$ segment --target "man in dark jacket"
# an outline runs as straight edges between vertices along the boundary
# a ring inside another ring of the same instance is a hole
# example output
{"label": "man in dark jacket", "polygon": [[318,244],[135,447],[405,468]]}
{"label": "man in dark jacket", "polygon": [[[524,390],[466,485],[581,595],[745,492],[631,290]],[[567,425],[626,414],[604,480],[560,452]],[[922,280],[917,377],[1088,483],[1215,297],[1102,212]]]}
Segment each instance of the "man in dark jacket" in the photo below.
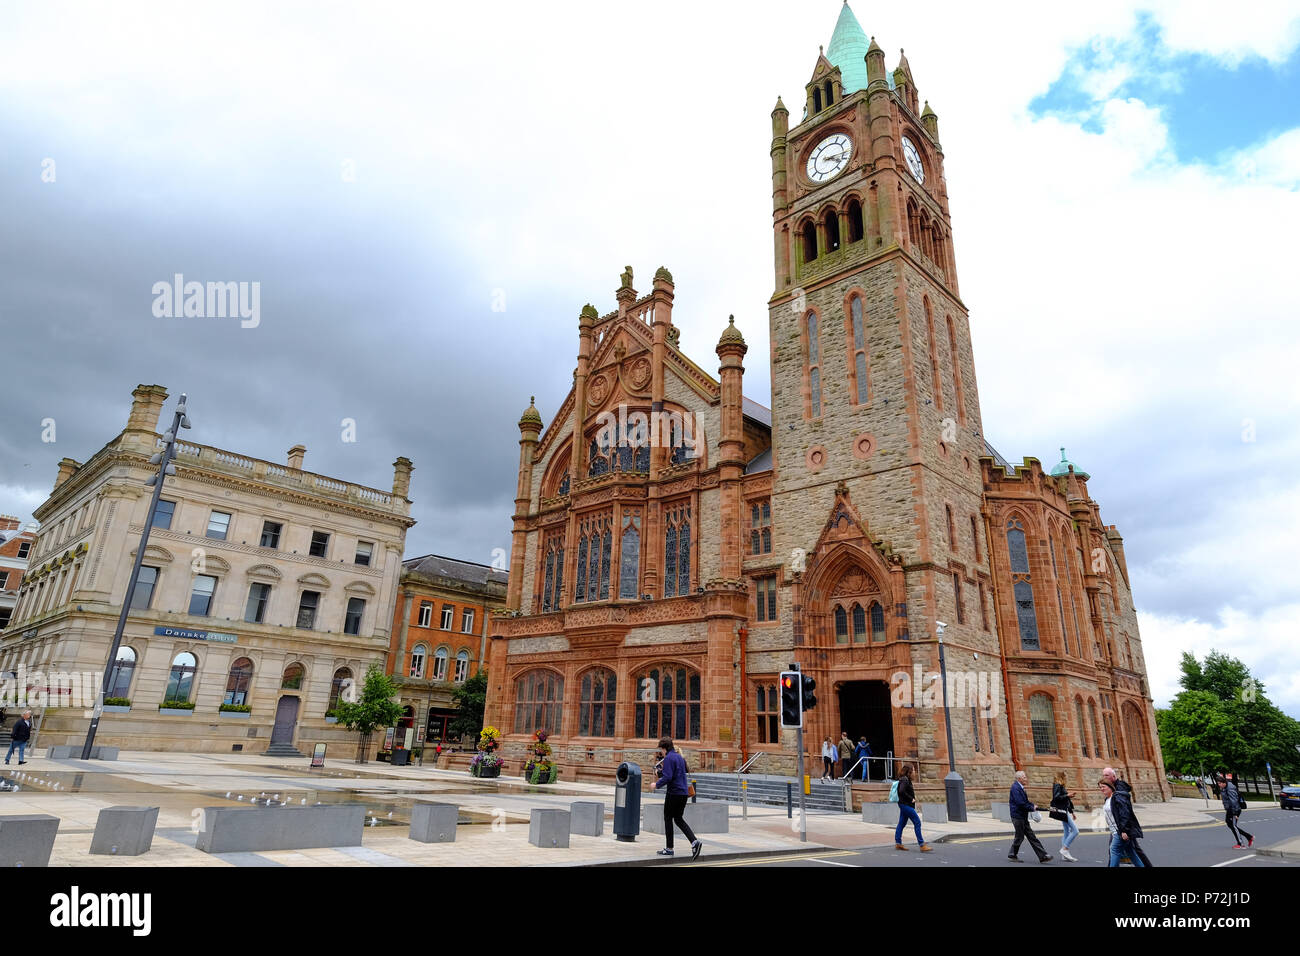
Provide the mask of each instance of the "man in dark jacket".
{"label": "man in dark jacket", "polygon": [[30,739],[32,724],[30,710],[24,710],[19,720],[15,722],[12,732],[11,743],[4,762],[9,765],[13,750],[17,747],[19,751],[19,766],[25,763],[25,749]]}
{"label": "man in dark jacket", "polygon": [[659,772],[659,777],[653,785],[654,790],[666,786],[664,810],[664,829],[667,848],[658,851],[658,855],[673,856],[674,824],[681,829],[691,846],[693,859],[699,856],[702,845],[683,818],[689,792],[689,784],[685,760],[674,748],[673,742],[668,736],[660,739],[658,746],[665,753]]}
{"label": "man in dark jacket", "polygon": [[[1224,777],[1220,785],[1221,798],[1225,811],[1225,823],[1233,833],[1236,841],[1234,849],[1244,849],[1253,846],[1253,835],[1239,827],[1239,816],[1244,808],[1244,804],[1237,787],[1230,778]],[[1244,835],[1246,842],[1241,841]]]}
{"label": "man in dark jacket", "polygon": [[[1117,772],[1111,767],[1106,767],[1103,772],[1103,777],[1112,787],[1116,794],[1125,796],[1131,808],[1133,804],[1133,790],[1129,783],[1119,778]],[[1131,840],[1131,848],[1145,867],[1151,867],[1152,864],[1136,840]]]}
{"label": "man in dark jacket", "polygon": [[1015,836],[1008,857],[1012,861],[1021,862],[1018,853],[1022,841],[1027,840],[1042,864],[1053,859],[1045,850],[1030,826],[1029,815],[1037,807],[1028,799],[1024,784],[1028,781],[1025,771],[1018,771],[1011,788],[1009,801],[1011,821],[1015,830]]}

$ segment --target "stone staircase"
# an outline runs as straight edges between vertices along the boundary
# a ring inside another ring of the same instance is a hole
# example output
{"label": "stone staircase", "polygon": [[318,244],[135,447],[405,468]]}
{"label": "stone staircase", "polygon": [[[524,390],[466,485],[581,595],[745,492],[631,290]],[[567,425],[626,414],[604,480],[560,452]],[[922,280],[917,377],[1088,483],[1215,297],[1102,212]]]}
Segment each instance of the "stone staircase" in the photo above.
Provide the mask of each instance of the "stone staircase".
{"label": "stone staircase", "polygon": [[[746,790],[748,802],[754,804],[785,806],[787,802],[787,786],[793,784],[792,798],[795,806],[798,806],[799,792],[793,778],[784,776],[749,774],[693,773],[689,776],[696,784],[697,796],[702,799],[723,800],[732,803],[741,803],[740,778],[747,782]],[[845,811],[844,783],[823,783],[815,779],[811,783],[811,791],[805,802],[809,810]],[[875,788],[881,789],[887,800],[888,784],[874,784]]]}
{"label": "stone staircase", "polygon": [[266,756],[280,757],[301,758],[308,756],[298,750],[290,743],[274,743],[269,746],[265,753]]}

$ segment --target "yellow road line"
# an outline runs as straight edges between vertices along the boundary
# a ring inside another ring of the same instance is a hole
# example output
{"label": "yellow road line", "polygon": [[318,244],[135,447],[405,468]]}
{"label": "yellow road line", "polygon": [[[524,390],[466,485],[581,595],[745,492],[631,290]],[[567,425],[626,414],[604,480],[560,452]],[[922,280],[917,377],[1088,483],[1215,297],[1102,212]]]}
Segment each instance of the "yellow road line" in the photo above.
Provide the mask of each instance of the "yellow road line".
{"label": "yellow road line", "polygon": [[[1151,839],[1151,834],[1183,830],[1204,829],[1224,826],[1220,821],[1215,823],[1178,825],[1172,826],[1164,826],[1149,831],[1148,836],[1144,838],[1149,843]],[[944,844],[953,845],[993,842],[1005,842],[1008,838],[1013,837],[1014,833],[1008,833],[1000,836],[976,837],[964,839],[952,839],[944,841]],[[1090,835],[1109,835],[1107,831],[1089,830],[1091,831],[1081,831],[1080,837]],[[1035,831],[1041,839],[1041,831]]]}
{"label": "yellow road line", "polygon": [[756,858],[723,860],[708,862],[695,862],[684,865],[693,867],[714,866],[742,866],[755,865],[767,863],[853,855],[859,851],[849,850],[818,852],[810,851],[805,853],[760,857]]}

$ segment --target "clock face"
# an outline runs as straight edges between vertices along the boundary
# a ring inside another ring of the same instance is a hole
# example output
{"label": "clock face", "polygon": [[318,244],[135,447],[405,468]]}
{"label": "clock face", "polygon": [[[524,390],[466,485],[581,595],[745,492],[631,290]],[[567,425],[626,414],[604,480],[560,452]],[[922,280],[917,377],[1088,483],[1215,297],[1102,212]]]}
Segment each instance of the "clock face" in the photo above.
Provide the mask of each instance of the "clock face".
{"label": "clock face", "polygon": [[924,171],[918,151],[910,139],[904,136],[902,140],[902,150],[908,170],[918,183],[924,183]]}
{"label": "clock face", "polygon": [[846,168],[852,153],[852,141],[846,134],[838,133],[826,138],[819,143],[809,157],[807,164],[807,174],[810,180],[816,183],[826,182],[840,173]]}

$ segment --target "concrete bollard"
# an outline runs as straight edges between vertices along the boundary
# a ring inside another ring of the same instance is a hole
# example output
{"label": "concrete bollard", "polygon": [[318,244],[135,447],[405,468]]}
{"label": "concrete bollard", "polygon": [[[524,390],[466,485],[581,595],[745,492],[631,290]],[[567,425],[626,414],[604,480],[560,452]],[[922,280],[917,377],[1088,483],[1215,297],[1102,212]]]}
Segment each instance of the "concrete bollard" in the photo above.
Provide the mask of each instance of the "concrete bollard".
{"label": "concrete bollard", "polygon": [[90,854],[129,856],[140,855],[150,851],[159,813],[159,807],[114,806],[102,809],[98,816],[90,850]]}
{"label": "concrete bollard", "polygon": [[923,822],[937,824],[948,822],[947,809],[947,803],[922,803],[918,805],[918,810]]}
{"label": "concrete bollard", "polygon": [[991,803],[992,816],[996,820],[1009,823],[1011,822],[1010,807],[1007,802],[995,801]]}
{"label": "concrete bollard", "polygon": [[202,822],[196,845],[200,851],[211,853],[353,846],[361,846],[366,807],[354,804],[267,808],[210,807],[202,809]]}
{"label": "concrete bollard", "polygon": [[[698,802],[686,804],[683,818],[694,833],[729,833],[729,804],[721,802]],[[642,827],[647,833],[664,834],[663,804],[651,803],[644,805]]]}
{"label": "concrete bollard", "polygon": [[531,809],[529,833],[529,843],[535,846],[548,848],[559,847],[567,848],[570,844],[570,813],[567,809]]}
{"label": "concrete bollard", "polygon": [[571,834],[599,837],[603,835],[603,829],[605,813],[605,806],[603,802],[597,801],[577,801],[570,804],[571,826]]}
{"label": "concrete bollard", "polygon": [[429,801],[419,801],[414,804],[412,808],[409,838],[422,843],[455,842],[459,813],[459,806]]}
{"label": "concrete bollard", "polygon": [[43,814],[0,815],[0,867],[13,867],[17,866],[38,867],[48,866],[59,824],[59,818]]}
{"label": "concrete bollard", "polygon": [[893,826],[897,824],[900,815],[898,803],[882,802],[880,803],[864,803],[862,809],[862,819],[864,823]]}

